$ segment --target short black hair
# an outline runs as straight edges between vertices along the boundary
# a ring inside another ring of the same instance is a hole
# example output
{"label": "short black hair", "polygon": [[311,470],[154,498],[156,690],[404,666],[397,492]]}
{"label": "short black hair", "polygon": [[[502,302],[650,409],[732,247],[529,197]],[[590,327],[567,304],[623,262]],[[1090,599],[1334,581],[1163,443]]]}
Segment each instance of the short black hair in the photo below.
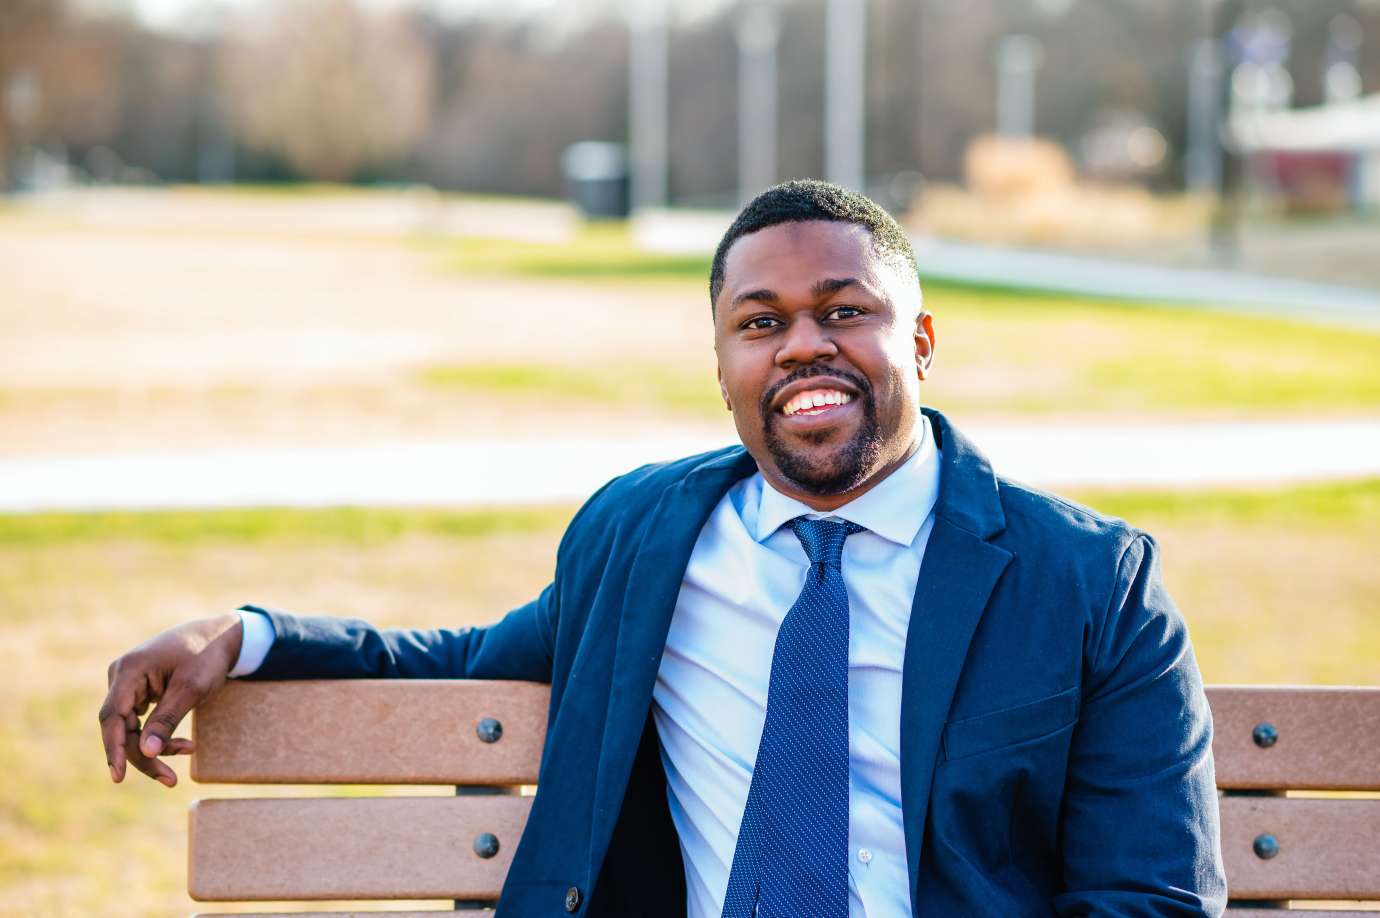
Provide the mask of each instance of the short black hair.
{"label": "short black hair", "polygon": [[734,243],[741,237],[778,224],[818,220],[850,223],[865,227],[870,232],[877,255],[909,269],[919,281],[918,269],[912,245],[906,233],[891,215],[866,196],[831,183],[817,180],[792,180],[771,187],[759,194],[742,209],[719,243],[712,262],[709,285],[712,312],[716,300],[723,287],[726,256]]}

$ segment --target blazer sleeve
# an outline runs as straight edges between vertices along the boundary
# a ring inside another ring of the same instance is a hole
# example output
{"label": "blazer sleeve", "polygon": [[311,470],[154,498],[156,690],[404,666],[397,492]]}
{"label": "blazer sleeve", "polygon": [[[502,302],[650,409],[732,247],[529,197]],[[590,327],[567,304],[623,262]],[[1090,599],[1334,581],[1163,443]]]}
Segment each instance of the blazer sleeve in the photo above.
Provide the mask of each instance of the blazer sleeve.
{"label": "blazer sleeve", "polygon": [[363,620],[322,616],[301,616],[258,606],[242,607],[268,616],[276,638],[261,666],[246,679],[265,680],[336,678],[477,678],[551,682],[557,603],[555,585],[549,585],[536,599],[512,611],[492,626],[451,629],[378,629]]}
{"label": "blazer sleeve", "polygon": [[621,480],[636,480],[636,472],[611,480],[596,491],[575,514],[562,537],[558,550],[554,579],[535,600],[513,610],[492,626],[450,629],[378,629],[363,620],[321,616],[301,616],[250,604],[240,608],[267,615],[275,632],[274,642],[258,670],[242,678],[257,680],[331,678],[454,678],[507,679],[548,683],[552,682],[562,582],[568,582],[566,560],[584,555],[599,556],[597,546],[609,532],[603,514],[619,502],[606,499]]}
{"label": "blazer sleeve", "polygon": [[1211,717],[1185,624],[1163,586],[1155,541],[1143,533],[1130,541],[1120,559],[1114,590],[1100,629],[1092,628],[1085,657],[1084,701],[1072,742],[1061,829],[1065,891],[1053,900],[1060,916],[1218,916],[1226,906],[1226,884],[1220,849],[1218,804],[1211,747]]}

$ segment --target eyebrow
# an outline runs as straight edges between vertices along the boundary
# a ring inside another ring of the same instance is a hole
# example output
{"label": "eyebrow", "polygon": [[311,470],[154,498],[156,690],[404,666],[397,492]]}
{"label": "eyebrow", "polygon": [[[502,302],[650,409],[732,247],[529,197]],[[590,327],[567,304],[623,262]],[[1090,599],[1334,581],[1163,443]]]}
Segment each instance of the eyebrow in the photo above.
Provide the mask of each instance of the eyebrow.
{"label": "eyebrow", "polygon": [[[821,299],[846,288],[860,283],[855,277],[822,279],[811,286],[811,295],[817,299]],[[754,290],[746,291],[734,296],[730,304],[730,308],[736,307],[742,303],[750,300],[773,304],[779,300],[778,293],[769,289],[761,288]]]}
{"label": "eyebrow", "polygon": [[823,298],[848,287],[859,283],[857,278],[846,278],[824,279],[815,283],[812,288],[812,295],[817,298]]}
{"label": "eyebrow", "polygon": [[737,294],[732,300],[730,304],[730,308],[736,307],[745,301],[752,300],[769,303],[773,303],[778,300],[778,296],[774,291],[764,288],[748,291]]}

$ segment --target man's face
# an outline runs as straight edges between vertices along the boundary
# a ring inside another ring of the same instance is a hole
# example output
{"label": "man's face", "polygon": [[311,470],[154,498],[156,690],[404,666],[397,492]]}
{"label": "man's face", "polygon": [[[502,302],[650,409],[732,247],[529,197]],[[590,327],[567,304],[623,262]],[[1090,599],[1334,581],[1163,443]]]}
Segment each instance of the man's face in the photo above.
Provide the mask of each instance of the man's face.
{"label": "man's face", "polygon": [[933,331],[931,317],[921,314],[919,290],[911,274],[876,256],[868,229],[845,222],[810,221],[778,224],[737,239],[725,258],[724,283],[715,304],[715,340],[721,389],[742,440],[764,474],[779,490],[813,503],[836,506],[861,493],[905,460],[913,450],[919,410],[919,382],[926,376],[932,355]]}

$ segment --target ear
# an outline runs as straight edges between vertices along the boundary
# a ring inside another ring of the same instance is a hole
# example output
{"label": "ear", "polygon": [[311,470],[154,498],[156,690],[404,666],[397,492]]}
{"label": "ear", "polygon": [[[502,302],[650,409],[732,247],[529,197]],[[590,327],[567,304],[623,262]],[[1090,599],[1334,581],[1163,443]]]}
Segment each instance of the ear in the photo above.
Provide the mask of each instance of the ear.
{"label": "ear", "polygon": [[922,381],[926,380],[933,361],[935,346],[935,337],[932,314],[922,310],[917,318],[914,337],[917,372],[918,378]]}
{"label": "ear", "polygon": [[716,375],[718,382],[722,399],[728,411],[732,411],[731,401],[724,383],[721,369],[716,366]]}

